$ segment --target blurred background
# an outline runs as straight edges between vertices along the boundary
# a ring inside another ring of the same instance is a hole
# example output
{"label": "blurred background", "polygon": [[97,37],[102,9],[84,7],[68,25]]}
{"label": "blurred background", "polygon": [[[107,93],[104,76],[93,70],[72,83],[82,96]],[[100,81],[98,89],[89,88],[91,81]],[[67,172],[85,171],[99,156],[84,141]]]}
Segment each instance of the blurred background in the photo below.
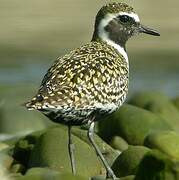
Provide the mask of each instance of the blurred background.
{"label": "blurred background", "polygon": [[[92,35],[95,16],[100,7],[110,1],[98,0],[94,1],[86,0],[30,0],[0,0],[0,17],[1,21],[0,34],[0,128],[1,138],[8,137],[7,134],[18,134],[44,128],[49,123],[44,116],[37,112],[29,112],[20,105],[30,99],[36,92],[44,75],[49,67],[57,57],[62,55],[79,46],[90,41]],[[140,0],[129,0],[124,2],[131,4],[139,15],[142,23],[157,30],[161,33],[161,37],[156,37],[143,34],[130,40],[127,45],[127,49],[130,62],[130,83],[129,96],[136,92],[145,90],[150,91],[156,90],[161,91],[172,97],[179,95],[179,15],[178,11],[179,5],[179,0],[166,1],[160,0],[157,1],[153,0],[148,1]]]}

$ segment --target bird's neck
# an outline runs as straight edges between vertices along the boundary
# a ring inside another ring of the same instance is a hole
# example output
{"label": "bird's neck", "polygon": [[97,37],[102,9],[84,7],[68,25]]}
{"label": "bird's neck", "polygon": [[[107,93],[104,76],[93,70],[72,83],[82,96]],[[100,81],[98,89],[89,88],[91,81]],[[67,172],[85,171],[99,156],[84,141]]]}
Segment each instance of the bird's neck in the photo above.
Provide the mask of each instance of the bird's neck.
{"label": "bird's neck", "polygon": [[118,41],[120,42],[115,42],[115,41],[110,39],[108,35],[108,34],[100,32],[100,34],[95,32],[94,33],[92,39],[92,41],[101,41],[106,43],[116,49],[118,52],[120,54],[124,57],[127,63],[128,63],[128,56],[126,52],[125,43]]}

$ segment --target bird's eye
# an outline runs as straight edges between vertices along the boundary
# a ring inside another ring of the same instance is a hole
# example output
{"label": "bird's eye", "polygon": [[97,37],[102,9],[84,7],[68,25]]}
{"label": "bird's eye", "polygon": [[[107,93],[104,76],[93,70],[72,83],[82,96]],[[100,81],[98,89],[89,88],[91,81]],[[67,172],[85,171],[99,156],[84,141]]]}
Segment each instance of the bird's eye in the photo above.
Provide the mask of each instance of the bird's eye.
{"label": "bird's eye", "polygon": [[130,21],[130,17],[126,15],[121,15],[120,14],[119,19],[122,23],[126,23]]}

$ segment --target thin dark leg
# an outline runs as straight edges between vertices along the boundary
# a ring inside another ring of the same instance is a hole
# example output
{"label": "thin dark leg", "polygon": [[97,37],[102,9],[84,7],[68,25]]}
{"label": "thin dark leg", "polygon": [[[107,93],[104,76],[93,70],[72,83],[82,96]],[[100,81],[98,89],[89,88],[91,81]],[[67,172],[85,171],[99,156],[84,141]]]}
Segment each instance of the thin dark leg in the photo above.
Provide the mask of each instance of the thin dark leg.
{"label": "thin dark leg", "polygon": [[74,150],[75,148],[73,143],[72,142],[71,130],[71,126],[68,126],[68,139],[69,137],[68,148],[69,152],[70,160],[72,171],[72,172],[75,176],[76,172],[75,163],[74,154]]}
{"label": "thin dark leg", "polygon": [[88,131],[88,137],[90,141],[96,152],[97,156],[99,156],[99,157],[101,160],[106,170],[107,174],[107,178],[112,178],[113,180],[117,179],[115,175],[105,159],[102,154],[100,150],[96,144],[94,140],[94,136],[93,138],[94,132],[94,127],[95,123],[93,122],[91,122],[90,125],[90,127]]}

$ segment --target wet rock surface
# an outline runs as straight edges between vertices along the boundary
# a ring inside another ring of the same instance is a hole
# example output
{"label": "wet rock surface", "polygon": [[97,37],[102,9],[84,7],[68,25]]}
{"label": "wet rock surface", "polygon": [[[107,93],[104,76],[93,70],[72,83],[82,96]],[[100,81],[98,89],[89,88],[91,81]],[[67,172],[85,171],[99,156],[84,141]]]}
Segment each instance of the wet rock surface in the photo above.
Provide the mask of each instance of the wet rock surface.
{"label": "wet rock surface", "polygon": [[[38,141],[33,149],[29,159],[28,167],[49,167],[54,170],[56,170],[60,172],[66,172],[71,173],[71,169],[69,157],[68,153],[68,149],[67,142],[68,144],[67,132],[66,128],[62,128],[56,127],[46,131],[43,135],[40,136]],[[87,176],[93,176],[101,173],[102,171],[102,167],[94,152],[94,150],[86,143],[80,139],[73,135],[72,137],[75,145],[75,160],[76,164],[77,174],[82,174]]]}
{"label": "wet rock surface", "polygon": [[115,173],[117,177],[122,177],[130,175],[134,175],[136,172],[137,168],[140,163],[140,162],[146,153],[150,151],[150,149],[146,147],[142,146],[129,146],[129,148],[121,153],[121,154],[115,161],[112,166],[112,168]]}
{"label": "wet rock surface", "polygon": [[171,125],[173,129],[179,132],[179,112],[177,108],[169,98],[164,94],[160,92],[144,92],[134,95],[129,101],[129,103],[145,109],[150,111],[158,115],[168,122],[167,123]]}

